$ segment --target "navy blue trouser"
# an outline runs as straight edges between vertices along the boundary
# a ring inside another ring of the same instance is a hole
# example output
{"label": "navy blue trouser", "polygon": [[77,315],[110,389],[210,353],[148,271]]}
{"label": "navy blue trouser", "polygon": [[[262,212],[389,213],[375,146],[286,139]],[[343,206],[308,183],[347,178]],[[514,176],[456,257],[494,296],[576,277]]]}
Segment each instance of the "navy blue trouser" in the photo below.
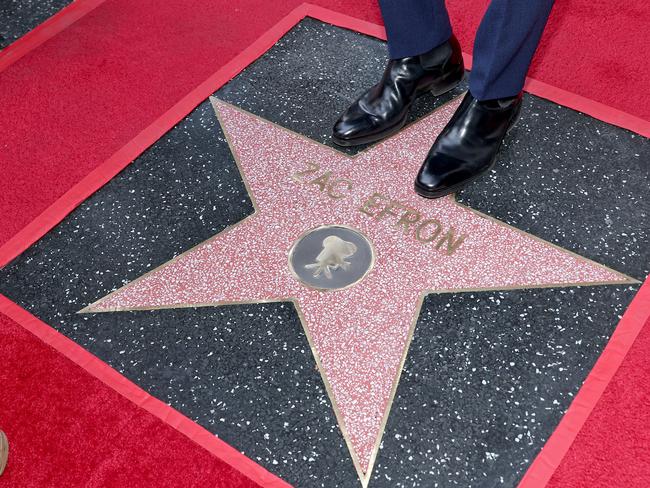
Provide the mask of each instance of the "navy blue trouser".
{"label": "navy blue trouser", "polygon": [[[521,91],[532,58],[538,44],[552,7],[554,0],[492,0],[481,22],[475,38],[472,69],[470,77],[470,90],[475,99],[484,100],[513,96]],[[394,59],[422,54],[447,41],[453,33],[444,0],[379,0],[387,33],[390,58]]]}

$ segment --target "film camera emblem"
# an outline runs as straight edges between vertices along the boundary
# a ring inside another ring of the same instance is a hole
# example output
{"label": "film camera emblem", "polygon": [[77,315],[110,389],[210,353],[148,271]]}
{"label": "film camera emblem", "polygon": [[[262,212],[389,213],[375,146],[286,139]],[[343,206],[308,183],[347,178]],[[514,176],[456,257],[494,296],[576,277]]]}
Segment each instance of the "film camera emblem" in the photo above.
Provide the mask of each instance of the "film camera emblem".
{"label": "film camera emblem", "polygon": [[304,284],[313,288],[324,290],[333,290],[347,288],[361,281],[371,269],[374,263],[374,251],[368,238],[356,230],[344,226],[330,225],[313,229],[302,235],[294,244],[289,254],[289,267],[295,277]]}

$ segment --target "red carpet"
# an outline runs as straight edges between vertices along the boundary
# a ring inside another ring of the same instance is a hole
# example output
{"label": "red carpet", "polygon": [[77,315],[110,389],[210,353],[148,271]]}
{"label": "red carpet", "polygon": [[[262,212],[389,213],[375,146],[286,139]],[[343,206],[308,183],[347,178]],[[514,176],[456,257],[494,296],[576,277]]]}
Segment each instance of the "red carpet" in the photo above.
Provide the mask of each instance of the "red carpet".
{"label": "red carpet", "polygon": [[205,486],[229,488],[254,488],[260,486],[171,427],[125,398],[88,373],[13,321],[0,314],[0,428],[6,432],[10,443],[8,467],[0,479],[0,486],[44,488],[48,487],[186,487]]}
{"label": "red carpet", "polygon": [[[191,90],[198,86],[302,2],[298,0],[240,0],[234,9],[232,2],[176,0],[166,2],[107,0],[34,50],[22,53],[20,42],[0,55],[0,104],[3,108],[0,151],[0,247],[71,188],[110,158],[127,162],[144,147],[126,145]],[[124,398],[6,318],[0,316],[0,426],[8,433],[12,447],[11,462],[1,481],[21,487],[28,478],[35,486],[153,486],[254,486],[184,436]],[[558,0],[531,74],[535,79],[625,112],[640,127],[649,127],[637,119],[650,120],[650,100],[647,96],[650,49],[646,40],[650,5],[647,1]],[[639,461],[648,453],[648,365],[643,356],[650,346],[650,330],[646,327],[552,480],[552,486],[647,486],[648,466]],[[487,1],[448,0],[456,31],[467,53],[471,51],[471,38]],[[381,22],[374,0],[313,0],[317,4],[375,23]],[[41,220],[33,236],[56,224],[58,217]],[[48,31],[56,31],[57,22],[67,24],[71,20],[61,17],[49,25]],[[2,255],[2,262],[21,249],[13,248]],[[169,120],[165,126],[154,125],[150,135],[169,127]],[[111,175],[99,173],[98,181]],[[84,199],[81,193],[70,201]]]}

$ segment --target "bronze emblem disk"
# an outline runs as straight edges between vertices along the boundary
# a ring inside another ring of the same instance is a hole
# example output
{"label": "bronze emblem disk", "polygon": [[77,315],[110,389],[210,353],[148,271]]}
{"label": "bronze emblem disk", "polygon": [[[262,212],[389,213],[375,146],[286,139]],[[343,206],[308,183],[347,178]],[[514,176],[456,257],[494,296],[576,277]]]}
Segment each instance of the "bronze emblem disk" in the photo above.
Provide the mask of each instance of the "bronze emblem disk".
{"label": "bronze emblem disk", "polygon": [[289,268],[297,279],[307,286],[322,290],[335,290],[347,288],[361,281],[373,266],[375,257],[373,248],[368,238],[358,231],[348,227],[337,225],[327,225],[310,230],[297,239],[289,253]]}

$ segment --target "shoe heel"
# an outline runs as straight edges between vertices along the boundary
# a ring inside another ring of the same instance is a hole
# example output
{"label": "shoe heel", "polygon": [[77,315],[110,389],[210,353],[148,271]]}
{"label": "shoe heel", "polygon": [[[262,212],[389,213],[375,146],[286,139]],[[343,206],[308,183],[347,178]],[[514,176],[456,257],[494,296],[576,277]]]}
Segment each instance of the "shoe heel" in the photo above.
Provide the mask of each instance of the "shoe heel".
{"label": "shoe heel", "polygon": [[517,124],[519,121],[521,113],[521,104],[520,104],[516,112],[513,116],[511,120],[509,128],[507,130],[505,135],[508,136],[512,130]]}
{"label": "shoe heel", "polygon": [[450,74],[447,79],[443,80],[441,84],[431,87],[429,91],[435,96],[440,96],[452,90],[458,86],[463,80],[465,75],[464,67],[460,64],[460,69],[457,71]]}

